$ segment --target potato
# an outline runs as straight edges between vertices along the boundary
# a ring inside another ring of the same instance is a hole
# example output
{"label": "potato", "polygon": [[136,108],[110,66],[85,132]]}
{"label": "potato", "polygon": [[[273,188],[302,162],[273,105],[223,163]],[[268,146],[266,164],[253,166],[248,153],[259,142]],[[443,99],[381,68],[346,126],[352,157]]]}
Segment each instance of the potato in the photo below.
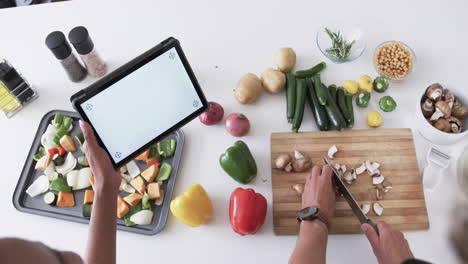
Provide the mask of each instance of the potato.
{"label": "potato", "polygon": [[263,72],[262,77],[262,83],[264,88],[268,91],[272,93],[277,93],[281,92],[284,88],[286,82],[286,78],[284,73],[278,70],[272,69],[273,68],[268,68]]}
{"label": "potato", "polygon": [[262,82],[256,75],[251,73],[247,73],[240,79],[235,90],[235,97],[239,103],[244,104],[249,104],[254,102],[258,97],[261,93],[263,89]]}
{"label": "potato", "polygon": [[277,65],[278,69],[282,71],[283,72],[290,72],[294,67],[296,63],[296,55],[293,49],[291,48],[280,48],[275,55],[274,59],[274,63]]}

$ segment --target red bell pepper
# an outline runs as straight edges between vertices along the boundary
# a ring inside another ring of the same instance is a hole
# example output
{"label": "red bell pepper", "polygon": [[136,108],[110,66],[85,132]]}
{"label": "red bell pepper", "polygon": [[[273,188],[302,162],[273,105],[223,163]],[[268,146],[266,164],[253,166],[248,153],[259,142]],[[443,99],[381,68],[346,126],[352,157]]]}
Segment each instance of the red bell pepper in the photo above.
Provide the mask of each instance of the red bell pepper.
{"label": "red bell pepper", "polygon": [[158,157],[152,157],[154,158],[149,158],[146,162],[148,167],[151,167],[152,165],[156,165],[157,168],[159,168],[160,164],[160,158]]}
{"label": "red bell pepper", "polygon": [[62,147],[57,147],[55,148],[49,149],[48,152],[51,157],[52,157],[56,154],[60,154],[58,155],[63,156],[68,152]]}
{"label": "red bell pepper", "polygon": [[251,189],[236,188],[232,193],[230,199],[230,204],[229,213],[231,226],[235,232],[243,236],[249,234],[255,234],[260,229],[264,222],[267,210],[267,202],[265,197]]}

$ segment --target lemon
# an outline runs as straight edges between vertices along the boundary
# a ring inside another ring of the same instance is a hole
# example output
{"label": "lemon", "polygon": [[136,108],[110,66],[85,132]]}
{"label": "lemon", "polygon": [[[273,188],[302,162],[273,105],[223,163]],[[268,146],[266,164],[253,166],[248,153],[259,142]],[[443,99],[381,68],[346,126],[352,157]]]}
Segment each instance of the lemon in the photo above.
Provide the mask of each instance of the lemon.
{"label": "lemon", "polygon": [[343,86],[344,88],[348,93],[353,95],[357,93],[359,87],[357,82],[352,80],[345,80]]}
{"label": "lemon", "polygon": [[373,88],[373,81],[371,77],[367,75],[364,75],[360,77],[358,81],[359,87],[362,90],[371,93]]}
{"label": "lemon", "polygon": [[383,118],[379,112],[375,111],[372,111],[368,113],[367,118],[367,122],[368,126],[375,128],[379,127],[382,123],[383,122]]}

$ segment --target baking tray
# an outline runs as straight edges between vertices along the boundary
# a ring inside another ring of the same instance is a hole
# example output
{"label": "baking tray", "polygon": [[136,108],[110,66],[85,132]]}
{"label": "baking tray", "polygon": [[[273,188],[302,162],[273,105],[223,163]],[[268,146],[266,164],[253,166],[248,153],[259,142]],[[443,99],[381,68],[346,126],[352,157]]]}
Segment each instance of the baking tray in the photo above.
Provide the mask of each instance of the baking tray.
{"label": "baking tray", "polygon": [[[78,122],[80,116],[75,112],[57,110],[53,110],[44,115],[40,123],[29,152],[18,182],[13,195],[13,204],[18,211],[81,223],[89,223],[89,219],[82,217],[81,207],[84,197],[84,190],[74,191],[75,203],[75,207],[60,207],[47,205],[43,200],[43,195],[39,195],[35,197],[31,197],[25,193],[26,190],[35,179],[44,173],[34,169],[35,162],[32,158],[40,146],[40,140],[47,127],[53,119],[56,113],[60,113],[74,118],[73,129],[70,134],[73,138],[80,130]],[[146,235],[154,235],[160,232],[164,228],[167,218],[176,178],[178,171],[184,143],[184,135],[181,130],[177,130],[164,139],[177,139],[176,151],[173,157],[164,161],[170,163],[173,168],[172,174],[168,180],[163,183],[162,188],[164,191],[164,200],[162,206],[152,206],[154,211],[153,222],[149,225],[130,227],[125,226],[123,219],[117,219],[117,229],[130,232]],[[142,161],[135,161],[142,172],[146,168],[146,164]],[[73,153],[76,158],[83,153],[79,147],[77,151]],[[123,197],[128,194],[122,192]]]}

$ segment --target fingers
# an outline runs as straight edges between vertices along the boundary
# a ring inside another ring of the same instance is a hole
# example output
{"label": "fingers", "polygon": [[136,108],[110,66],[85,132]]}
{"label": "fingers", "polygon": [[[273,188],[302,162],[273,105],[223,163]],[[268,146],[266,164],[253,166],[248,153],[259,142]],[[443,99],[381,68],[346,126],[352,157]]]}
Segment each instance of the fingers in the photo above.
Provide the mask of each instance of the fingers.
{"label": "fingers", "polygon": [[[361,227],[361,229],[364,233],[369,241],[370,244],[375,252],[378,247],[379,241],[379,237],[374,229],[371,225],[367,224],[362,224]],[[379,226],[379,231],[381,230]]]}
{"label": "fingers", "polygon": [[97,142],[92,127],[86,122],[80,120],[79,123],[82,131],[84,135],[85,141],[89,147],[94,148],[92,147],[97,146]]}

